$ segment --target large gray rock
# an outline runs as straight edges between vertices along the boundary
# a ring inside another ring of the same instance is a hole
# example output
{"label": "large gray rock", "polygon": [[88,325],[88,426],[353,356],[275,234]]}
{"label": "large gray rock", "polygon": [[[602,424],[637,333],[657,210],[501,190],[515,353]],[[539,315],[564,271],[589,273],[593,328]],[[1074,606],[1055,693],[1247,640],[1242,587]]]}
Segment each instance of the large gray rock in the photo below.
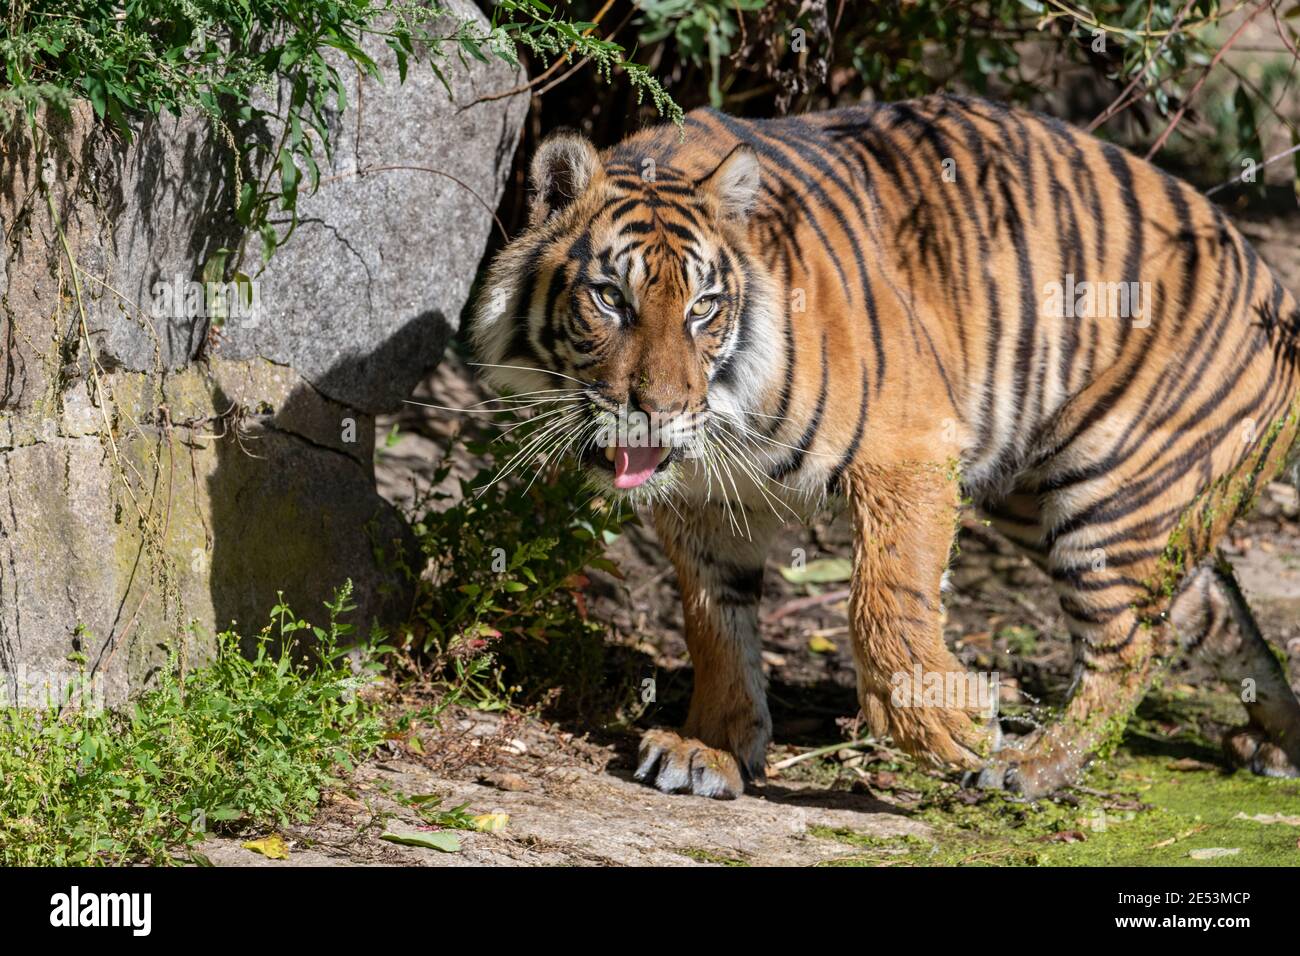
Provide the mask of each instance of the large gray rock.
{"label": "large gray rock", "polygon": [[[336,150],[317,194],[300,199],[301,224],[259,276],[259,314],[228,319],[219,331],[204,317],[159,308],[161,287],[202,277],[205,264],[240,238],[232,226],[228,154],[199,117],[164,117],[141,122],[130,144],[103,129],[83,103],[69,120],[44,115],[48,137],[9,136],[0,153],[0,608],[0,694],[21,695],[19,684],[61,680],[81,654],[112,704],[144,685],[171,651],[190,664],[210,653],[213,632],[238,620],[243,634],[256,633],[280,591],[298,612],[319,621],[322,602],[348,577],[356,584],[354,624],[398,619],[410,600],[397,561],[415,558],[406,523],[374,490],[374,412],[394,408],[438,360],[461,312],[482,255],[527,108],[526,94],[457,110],[477,95],[516,88],[522,78],[503,64],[444,64],[454,100],[426,67],[413,63],[401,87],[387,46],[373,41],[367,51],[380,63],[386,82],[350,80],[349,101],[361,109],[332,117]],[[472,4],[454,0],[456,13],[483,19]],[[78,291],[59,228],[77,265]]]}
{"label": "large gray rock", "polygon": [[[394,54],[384,46],[373,53],[388,81],[360,83],[356,69],[343,70],[350,107],[346,115],[329,114],[334,160],[321,166],[321,189],[299,203],[300,222],[292,242],[277,254],[261,277],[262,316],[255,326],[232,323],[221,352],[236,359],[258,354],[295,368],[325,394],[368,412],[393,410],[437,363],[468,294],[504,186],[526,108],[527,96],[477,105],[459,112],[456,106],[501,89],[502,69],[446,71],[452,98],[431,70],[412,67],[405,84],[398,85]],[[452,3],[452,7],[472,11],[472,5]]]}

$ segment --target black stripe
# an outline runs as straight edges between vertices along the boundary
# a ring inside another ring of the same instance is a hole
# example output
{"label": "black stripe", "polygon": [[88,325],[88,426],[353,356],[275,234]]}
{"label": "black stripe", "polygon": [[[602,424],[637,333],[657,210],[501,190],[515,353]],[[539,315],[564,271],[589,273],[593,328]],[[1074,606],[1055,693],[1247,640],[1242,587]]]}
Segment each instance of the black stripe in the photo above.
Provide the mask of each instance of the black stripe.
{"label": "black stripe", "polygon": [[821,357],[822,377],[818,399],[810,422],[797,442],[787,460],[770,473],[771,477],[778,480],[796,471],[801,468],[808,449],[812,444],[820,427],[829,392],[829,375],[828,336],[824,330],[822,336]]}
{"label": "black stripe", "polygon": [[834,469],[826,485],[828,492],[834,490],[838,485],[843,474],[855,457],[863,435],[868,415],[870,385],[867,367],[865,361],[861,366],[862,377],[860,406],[853,436],[847,448]]}

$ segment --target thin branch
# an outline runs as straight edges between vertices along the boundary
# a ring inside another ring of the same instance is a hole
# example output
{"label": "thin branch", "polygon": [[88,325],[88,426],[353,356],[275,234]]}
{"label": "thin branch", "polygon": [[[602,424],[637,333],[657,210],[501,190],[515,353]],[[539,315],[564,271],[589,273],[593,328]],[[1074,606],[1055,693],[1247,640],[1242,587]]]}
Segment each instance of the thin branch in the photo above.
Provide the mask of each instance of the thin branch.
{"label": "thin branch", "polygon": [[[546,81],[563,64],[569,62],[568,58],[577,45],[572,43],[562,58],[558,58],[551,66],[532,80],[508,90],[492,94],[481,96],[458,108],[457,113],[461,112],[481,103],[494,101],[507,98],[530,91],[537,85]],[[615,0],[606,0],[606,2],[593,18],[591,27],[584,31],[583,36],[589,36],[612,6]],[[630,12],[628,17],[610,34],[611,38],[625,24],[632,14]],[[578,66],[585,64],[589,58],[584,58]],[[571,69],[565,76],[573,72]]]}
{"label": "thin branch", "polygon": [[1276,6],[1272,8],[1272,15],[1277,31],[1278,36],[1295,59],[1300,60],[1300,52],[1289,35],[1290,31],[1288,26],[1284,24],[1278,14]]}
{"label": "thin branch", "polygon": [[769,624],[789,615],[849,598],[850,594],[849,589],[838,589],[818,595],[793,599],[780,606],[764,618],[764,622]]}
{"label": "thin branch", "polygon": [[[1300,151],[1300,143],[1270,157],[1254,167],[1255,172],[1275,162],[1285,158]],[[1242,173],[1206,191],[1204,195],[1208,197],[1222,190],[1239,182],[1244,182],[1247,171],[1243,169]]]}
{"label": "thin branch", "polygon": [[900,752],[883,744],[871,736],[862,739],[831,744],[816,748],[781,760],[771,765],[770,770],[775,771],[781,771],[804,761],[847,749],[851,750],[872,748],[880,751],[891,757],[899,758],[903,756]]}
{"label": "thin branch", "polygon": [[1192,101],[1221,59],[1240,37],[1258,14],[1272,6],[1272,0],[1263,0],[1242,22],[1230,37],[1216,53],[1189,92],[1171,120],[1157,140],[1148,151],[1145,157],[1149,162],[1161,150],[1176,127],[1184,116]]}
{"label": "thin branch", "polygon": [[1197,0],[1188,0],[1174,21],[1170,31],[1164,36],[1154,52],[1146,61],[1119,96],[1100,114],[1087,125],[1086,131],[1091,132],[1122,110],[1126,109],[1147,92],[1145,82],[1142,92],[1128,99],[1139,82],[1143,80],[1147,71],[1163,52],[1169,41],[1178,31],[1183,21]]}

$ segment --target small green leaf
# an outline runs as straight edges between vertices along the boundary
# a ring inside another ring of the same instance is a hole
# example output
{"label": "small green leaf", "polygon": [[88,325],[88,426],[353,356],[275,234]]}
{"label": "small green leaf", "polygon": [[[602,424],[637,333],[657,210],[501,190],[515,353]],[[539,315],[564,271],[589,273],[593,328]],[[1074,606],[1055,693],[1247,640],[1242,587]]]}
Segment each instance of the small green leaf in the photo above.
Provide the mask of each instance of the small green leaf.
{"label": "small green leaf", "polygon": [[402,833],[389,831],[382,834],[381,839],[398,844],[432,849],[450,853],[459,852],[461,848],[459,839],[455,833],[446,831],[418,832],[406,832]]}
{"label": "small green leaf", "polygon": [[780,572],[787,581],[796,584],[817,584],[843,582],[852,579],[852,561],[844,558],[830,558],[811,561],[801,568],[785,567],[780,568]]}

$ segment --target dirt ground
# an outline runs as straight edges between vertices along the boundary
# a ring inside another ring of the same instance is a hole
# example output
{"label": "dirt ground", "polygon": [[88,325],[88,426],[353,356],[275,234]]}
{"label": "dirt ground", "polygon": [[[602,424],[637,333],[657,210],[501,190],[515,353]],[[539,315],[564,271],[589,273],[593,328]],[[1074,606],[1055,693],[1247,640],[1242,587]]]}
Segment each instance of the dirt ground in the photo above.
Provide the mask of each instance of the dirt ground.
{"label": "dirt ground", "polygon": [[[648,726],[675,726],[683,718],[691,680],[672,573],[650,531],[633,527],[612,548],[625,580],[596,575],[591,614],[610,624],[609,643],[629,655],[636,673],[655,680],[656,698],[632,728],[597,730],[472,711],[456,712],[446,729],[456,736],[457,759],[436,758],[395,742],[365,764],[308,825],[282,830],[292,863],[314,865],[475,865],[494,864],[727,865],[953,862],[1087,863],[1199,861],[1300,864],[1300,783],[1229,775],[1216,750],[1218,735],[1243,717],[1228,688],[1216,685],[1194,660],[1177,662],[1144,704],[1117,754],[1073,791],[1036,806],[960,789],[953,775],[923,770],[883,745],[850,747],[857,708],[847,634],[845,583],[792,585],[779,572],[794,548],[804,548],[808,560],[847,556],[851,532],[842,516],[828,515],[811,529],[791,527],[768,563],[762,637],[775,728],[767,785],[731,802],[665,795],[631,780],[638,731]],[[1001,673],[1003,703],[1033,712],[1061,703],[1071,657],[1063,623],[1045,578],[976,520],[965,521],[948,607],[946,636],[965,664]],[[1226,548],[1269,641],[1288,658],[1293,684],[1300,685],[1300,505],[1292,488],[1269,485],[1254,514],[1237,526]],[[381,492],[400,504],[423,487],[457,419],[445,412],[413,405],[381,425],[377,472]],[[439,797],[442,810],[465,804],[473,814],[505,814],[497,832],[458,830],[456,853],[384,840],[431,833],[412,798]],[[1247,214],[1239,222],[1266,258],[1300,291],[1300,220]],[[424,385],[417,399],[464,408],[479,393],[463,366],[451,359]],[[242,847],[241,840],[211,839],[199,851],[217,865],[283,865]],[[395,440],[385,445],[381,437],[395,424]]]}

